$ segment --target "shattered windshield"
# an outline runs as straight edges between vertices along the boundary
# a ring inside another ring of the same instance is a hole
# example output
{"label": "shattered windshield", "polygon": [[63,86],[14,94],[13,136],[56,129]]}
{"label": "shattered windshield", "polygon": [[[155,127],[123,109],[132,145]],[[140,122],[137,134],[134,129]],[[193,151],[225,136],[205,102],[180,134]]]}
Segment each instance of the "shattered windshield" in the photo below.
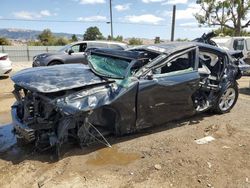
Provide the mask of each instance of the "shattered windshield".
{"label": "shattered windshield", "polygon": [[126,74],[127,68],[130,62],[129,60],[119,58],[115,57],[107,56],[98,54],[93,54],[88,57],[89,62],[96,73],[101,75],[113,78],[124,78]]}

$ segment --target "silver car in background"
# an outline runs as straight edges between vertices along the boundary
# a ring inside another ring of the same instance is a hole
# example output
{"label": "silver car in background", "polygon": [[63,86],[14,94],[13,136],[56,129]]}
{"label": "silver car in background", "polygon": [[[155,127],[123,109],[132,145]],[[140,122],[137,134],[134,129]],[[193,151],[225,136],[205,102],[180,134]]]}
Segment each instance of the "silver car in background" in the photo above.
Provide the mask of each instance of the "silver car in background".
{"label": "silver car in background", "polygon": [[83,64],[87,64],[86,53],[88,51],[92,49],[101,48],[107,48],[120,50],[124,50],[128,48],[127,44],[118,42],[106,41],[80,41],[78,42],[72,43],[64,47],[57,52],[53,53],[46,53],[40,54],[34,57],[33,60],[33,67],[44,66],[48,66],[62,64],[79,63]]}

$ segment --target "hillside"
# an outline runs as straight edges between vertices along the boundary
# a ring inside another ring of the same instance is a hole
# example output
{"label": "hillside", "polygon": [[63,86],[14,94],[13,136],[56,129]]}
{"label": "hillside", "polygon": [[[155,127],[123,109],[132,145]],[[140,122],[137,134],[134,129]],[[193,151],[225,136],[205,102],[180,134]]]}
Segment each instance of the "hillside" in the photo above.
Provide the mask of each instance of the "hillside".
{"label": "hillside", "polygon": [[[33,40],[37,39],[37,36],[43,31],[32,30],[20,29],[16,29],[6,28],[8,29],[3,28],[5,29],[0,29],[0,37],[3,37],[15,40]],[[58,37],[62,37],[71,38],[71,36],[74,34],[66,33],[53,33],[54,35]],[[78,34],[77,35],[78,38],[82,38],[82,35]]]}

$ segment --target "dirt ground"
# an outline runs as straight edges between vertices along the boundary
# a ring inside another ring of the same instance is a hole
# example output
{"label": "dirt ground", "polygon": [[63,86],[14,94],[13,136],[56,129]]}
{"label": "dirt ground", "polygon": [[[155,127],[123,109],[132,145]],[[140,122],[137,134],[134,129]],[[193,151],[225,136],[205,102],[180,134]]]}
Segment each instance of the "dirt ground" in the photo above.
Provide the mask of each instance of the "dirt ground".
{"label": "dirt ground", "polygon": [[[250,77],[244,77],[239,81],[240,91],[238,102],[231,112],[223,115],[216,115],[207,113],[178,121],[169,123],[164,126],[146,130],[140,133],[117,138],[107,138],[112,145],[112,148],[107,148],[99,144],[82,149],[74,145],[68,146],[62,158],[59,162],[54,162],[49,152],[44,153],[40,153],[33,152],[31,148],[21,148],[16,145],[15,138],[11,132],[10,106],[14,101],[11,91],[13,86],[9,78],[0,78],[0,187],[42,187],[46,188],[55,187],[170,187],[206,187],[245,188],[250,187],[250,93],[249,85]],[[216,139],[204,145],[199,145],[194,141],[209,135]]]}

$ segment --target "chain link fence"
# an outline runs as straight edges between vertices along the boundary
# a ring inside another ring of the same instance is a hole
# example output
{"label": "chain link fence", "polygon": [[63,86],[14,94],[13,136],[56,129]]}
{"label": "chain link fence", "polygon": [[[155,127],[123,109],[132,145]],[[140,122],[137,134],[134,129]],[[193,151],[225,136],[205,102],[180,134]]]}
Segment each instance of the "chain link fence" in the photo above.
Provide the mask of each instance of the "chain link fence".
{"label": "chain link fence", "polygon": [[51,52],[55,52],[64,46],[0,46],[0,53],[6,53],[8,54],[11,61],[15,62],[19,62],[32,61],[34,56],[35,56],[42,53]]}

